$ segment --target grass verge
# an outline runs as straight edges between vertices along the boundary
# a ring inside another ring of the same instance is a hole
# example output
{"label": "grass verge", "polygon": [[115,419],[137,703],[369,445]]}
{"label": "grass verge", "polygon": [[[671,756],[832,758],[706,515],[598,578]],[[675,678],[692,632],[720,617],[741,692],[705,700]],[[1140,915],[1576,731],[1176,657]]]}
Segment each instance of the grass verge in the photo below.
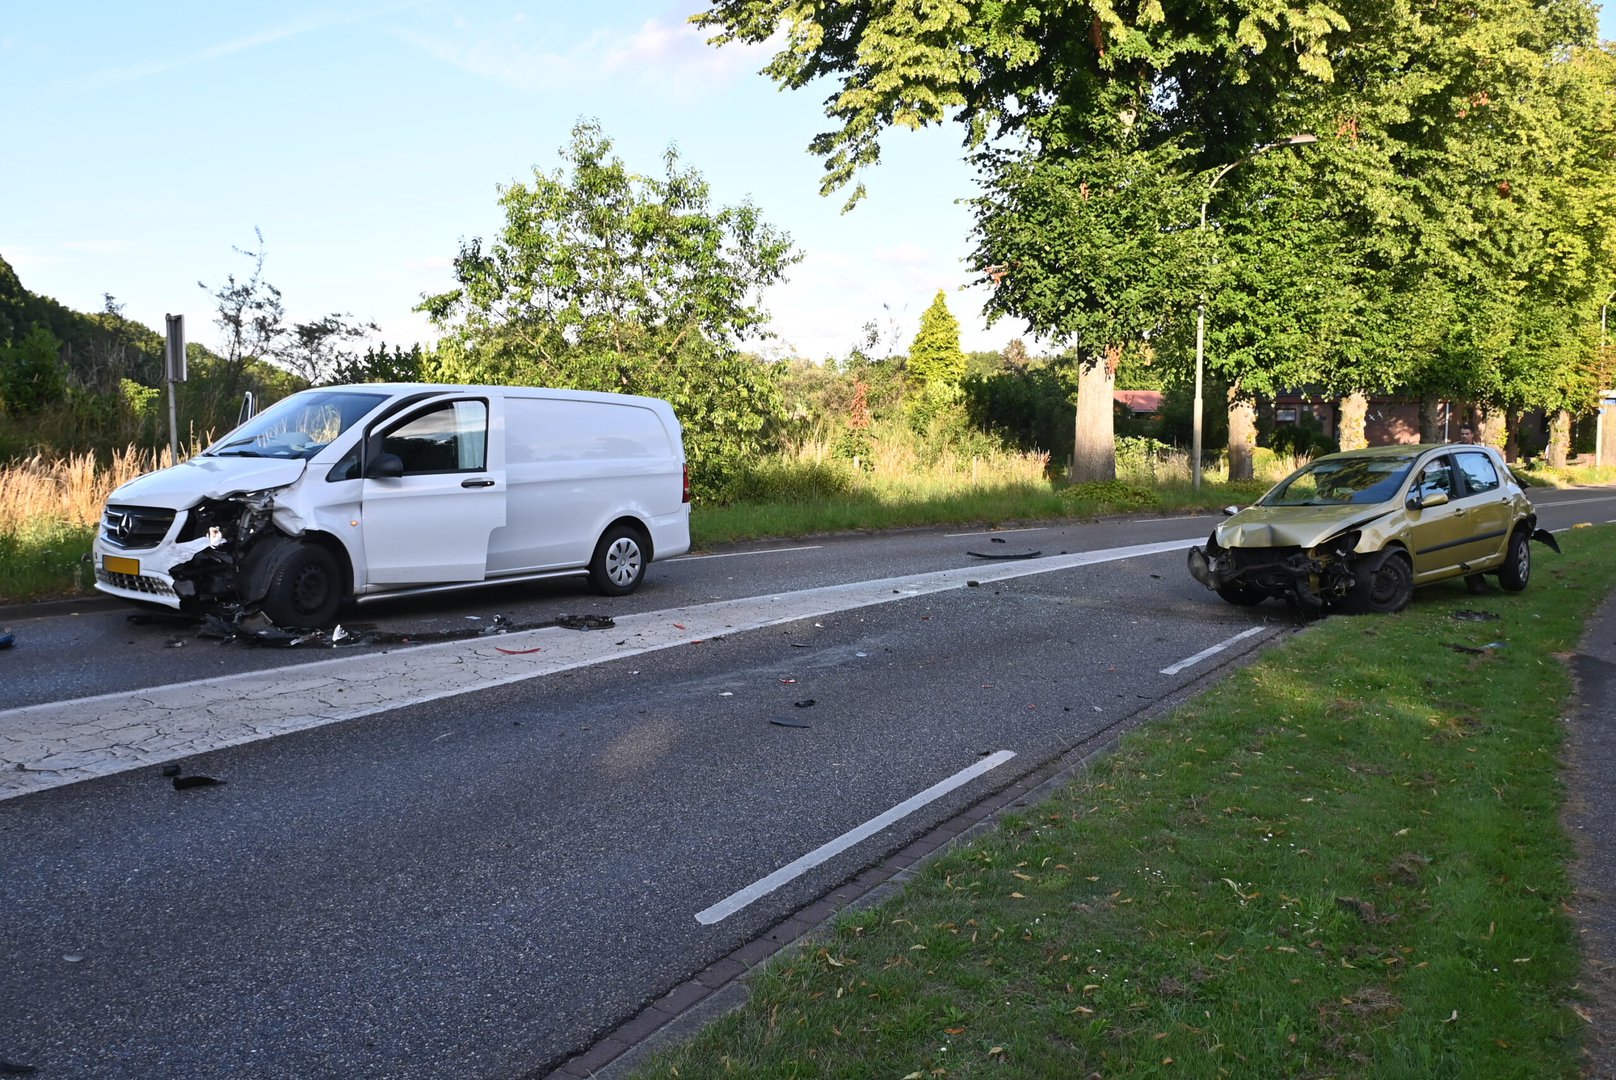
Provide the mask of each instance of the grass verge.
{"label": "grass verge", "polygon": [[698,505],[692,512],[692,540],[697,547],[732,541],[854,530],[873,530],[916,526],[1019,522],[1135,512],[1169,513],[1219,509],[1232,503],[1251,503],[1272,485],[1267,482],[1205,483],[1198,494],[1187,482],[1153,485],[1114,481],[1055,489],[1046,483],[964,487],[958,490],[893,498],[865,490],[818,495],[811,498],[779,498],[724,505]]}
{"label": "grass verge", "polygon": [[93,542],[94,526],[55,522],[45,522],[14,532],[0,531],[0,603],[18,603],[61,597],[87,595],[93,589],[93,567],[85,559]]}
{"label": "grass verge", "polygon": [[1601,526],[1564,533],[1561,558],[1536,547],[1536,578],[1525,594],[1473,596],[1449,584],[1421,590],[1410,610],[1392,617],[1332,618],[1313,626],[1172,714],[1137,731],[1058,794],[928,864],[901,894],[877,908],[843,914],[815,943],[779,957],[753,978],[750,1004],[641,1066],[636,1077],[1034,1078],[1108,1076],[1462,1078],[1577,1076],[1581,1022],[1574,1008],[1579,955],[1567,912],[1569,842],[1561,828],[1557,754],[1570,680],[1560,657],[1574,647],[1588,613],[1609,589],[1616,529]]}

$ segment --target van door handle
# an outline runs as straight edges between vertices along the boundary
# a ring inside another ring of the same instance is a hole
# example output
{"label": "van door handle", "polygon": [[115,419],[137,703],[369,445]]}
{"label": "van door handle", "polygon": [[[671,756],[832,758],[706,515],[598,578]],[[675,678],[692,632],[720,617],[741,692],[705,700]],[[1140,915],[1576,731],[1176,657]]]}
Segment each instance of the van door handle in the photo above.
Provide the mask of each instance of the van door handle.
{"label": "van door handle", "polygon": [[480,488],[491,487],[495,485],[496,481],[492,479],[483,478],[477,479],[469,479],[462,481],[461,487],[466,488]]}

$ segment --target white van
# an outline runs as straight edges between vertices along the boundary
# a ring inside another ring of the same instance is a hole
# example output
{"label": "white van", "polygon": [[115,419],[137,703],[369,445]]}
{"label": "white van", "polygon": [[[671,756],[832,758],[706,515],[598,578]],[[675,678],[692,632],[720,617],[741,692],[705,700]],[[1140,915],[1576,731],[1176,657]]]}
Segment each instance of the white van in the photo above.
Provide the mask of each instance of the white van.
{"label": "white van", "polygon": [[282,400],[185,463],[140,477],[112,491],[93,547],[98,590],[126,599],[189,611],[259,609],[281,626],[308,627],[331,623],[345,598],[364,599],[585,573],[598,592],[623,595],[640,585],[647,563],[688,552],[690,488],[679,422],[666,401],[628,395],[523,387],[363,384],[306,390]]}

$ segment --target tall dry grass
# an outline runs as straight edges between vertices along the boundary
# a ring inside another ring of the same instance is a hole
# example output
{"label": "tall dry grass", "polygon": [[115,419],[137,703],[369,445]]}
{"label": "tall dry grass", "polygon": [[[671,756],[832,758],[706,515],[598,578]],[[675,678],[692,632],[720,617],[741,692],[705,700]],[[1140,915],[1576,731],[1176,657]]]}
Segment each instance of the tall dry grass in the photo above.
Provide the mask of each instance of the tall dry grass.
{"label": "tall dry grass", "polygon": [[171,452],[165,448],[159,453],[131,446],[113,456],[108,464],[100,464],[92,454],[79,454],[64,458],[48,458],[39,454],[0,466],[0,533],[20,534],[65,525],[79,527],[94,526],[99,520],[109,493],[121,484],[137,476],[173,463]]}

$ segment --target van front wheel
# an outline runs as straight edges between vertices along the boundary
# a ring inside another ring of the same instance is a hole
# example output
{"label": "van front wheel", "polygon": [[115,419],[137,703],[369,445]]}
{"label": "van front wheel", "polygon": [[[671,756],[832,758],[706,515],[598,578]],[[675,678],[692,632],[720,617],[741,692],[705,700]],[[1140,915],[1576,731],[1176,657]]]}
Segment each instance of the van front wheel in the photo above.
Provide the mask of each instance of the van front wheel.
{"label": "van front wheel", "polygon": [[322,545],[311,543],[284,543],[270,554],[271,563],[268,572],[268,587],[260,603],[261,610],[278,626],[302,628],[327,626],[335,619],[342,599],[342,576],[336,557]]}
{"label": "van front wheel", "polygon": [[638,530],[626,525],[617,525],[608,529],[601,537],[589,566],[589,577],[592,587],[601,594],[611,596],[625,595],[635,590],[643,579],[646,566],[646,548],[643,536]]}

